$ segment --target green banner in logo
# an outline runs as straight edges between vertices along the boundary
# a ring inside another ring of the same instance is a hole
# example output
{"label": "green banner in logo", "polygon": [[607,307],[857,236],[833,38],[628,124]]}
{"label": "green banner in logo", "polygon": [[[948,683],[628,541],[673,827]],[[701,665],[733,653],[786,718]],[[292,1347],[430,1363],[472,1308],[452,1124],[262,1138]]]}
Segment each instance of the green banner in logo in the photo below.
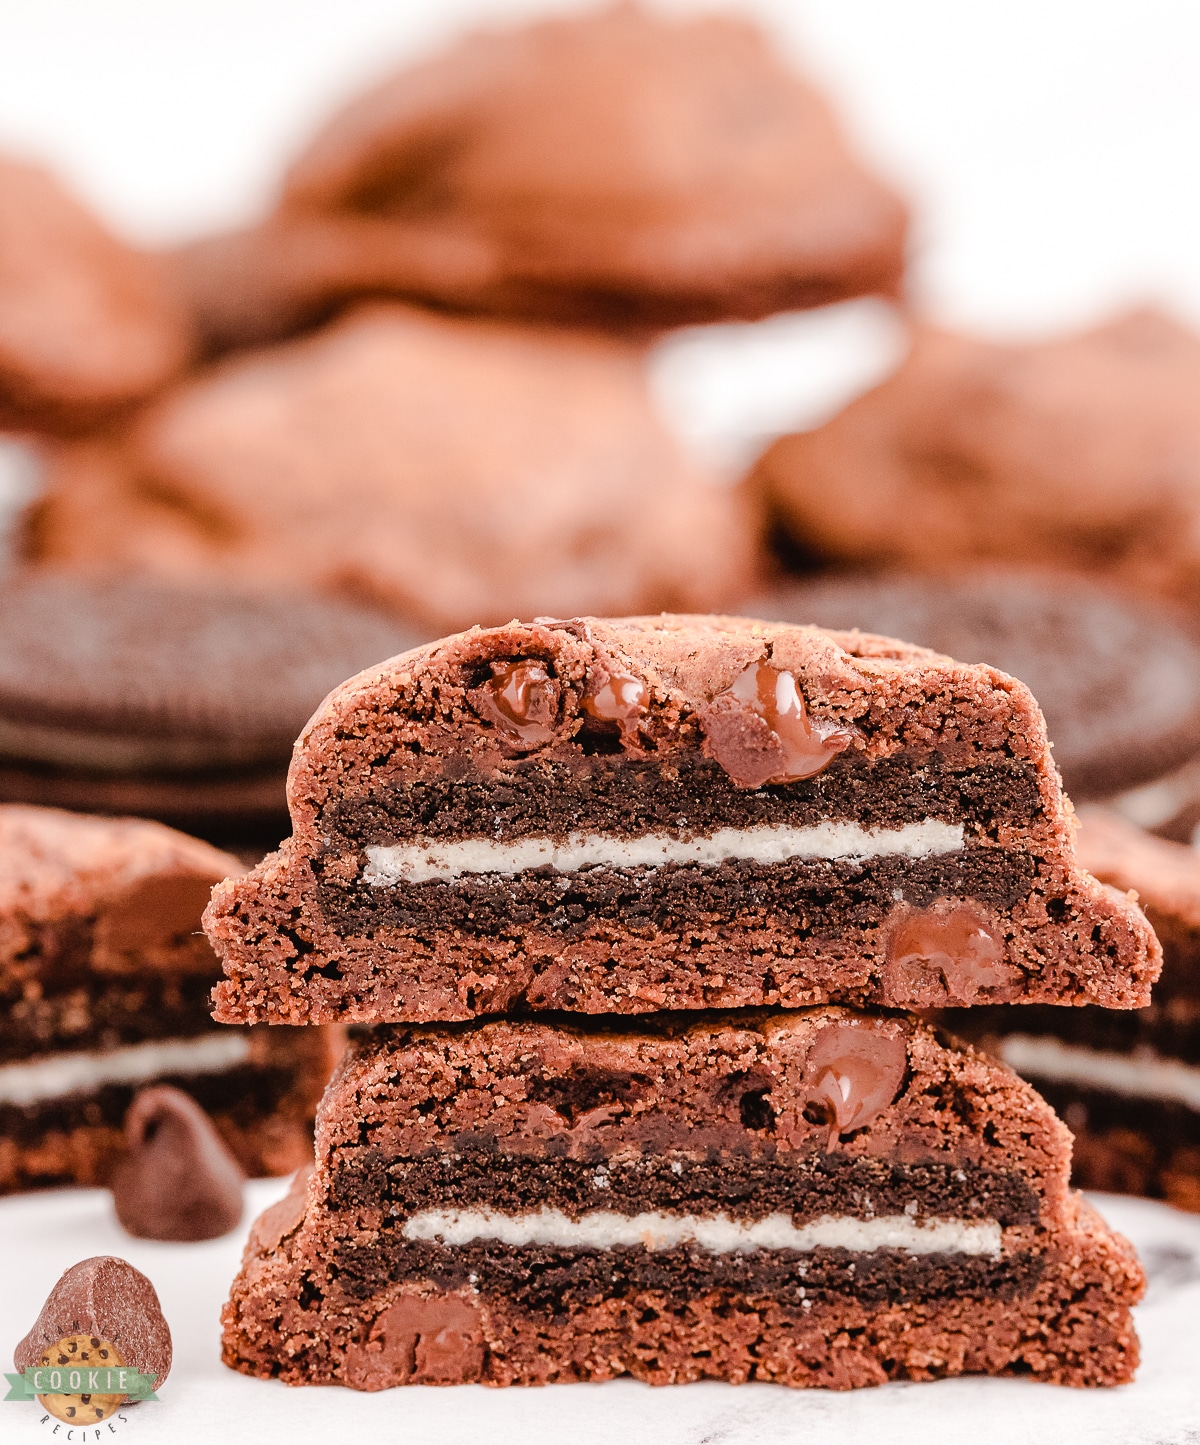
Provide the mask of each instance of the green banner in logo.
{"label": "green banner in logo", "polygon": [[29,1366],[20,1374],[6,1373],[5,1378],[11,1386],[4,1401],[27,1401],[46,1394],[127,1396],[134,1400],[158,1399],[153,1390],[158,1376],[126,1367]]}

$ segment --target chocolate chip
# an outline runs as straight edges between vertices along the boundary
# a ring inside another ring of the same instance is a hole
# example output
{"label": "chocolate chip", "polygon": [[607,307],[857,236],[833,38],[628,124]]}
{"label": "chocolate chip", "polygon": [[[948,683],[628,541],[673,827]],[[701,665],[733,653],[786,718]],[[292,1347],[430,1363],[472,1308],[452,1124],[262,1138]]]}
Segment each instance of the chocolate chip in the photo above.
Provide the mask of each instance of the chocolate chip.
{"label": "chocolate chip", "polygon": [[582,710],[596,720],[616,722],[623,743],[627,745],[636,742],[639,722],[644,715],[647,690],[645,683],[633,674],[599,670],[589,680],[589,688],[582,701]]}
{"label": "chocolate chip", "polygon": [[902,1034],[850,1021],[829,1024],[819,1032],[809,1052],[805,1066],[804,1080],[811,1102],[823,1112],[829,1128],[828,1148],[832,1151],[841,1135],[867,1126],[895,1100],[907,1070],[907,1047]]}
{"label": "chocolate chip", "polygon": [[760,662],[745,668],[732,685],[699,711],[705,738],[703,752],[721,765],[738,787],[756,788],[768,783],[783,783],[807,779],[823,771],[836,755],[850,746],[858,733],[829,719],[814,719],[809,715],[793,674]]}
{"label": "chocolate chip", "polygon": [[496,662],[491,663],[492,676],[470,692],[471,702],[479,716],[509,735],[510,739],[529,747],[541,746],[553,740],[557,732],[560,686],[549,674],[545,663],[538,660]]}
{"label": "chocolate chip", "polygon": [[238,1224],[243,1212],[243,1171],[202,1108],[188,1095],[171,1086],[159,1085],[142,1090],[134,1099],[126,1115],[125,1130],[128,1153],[115,1171],[111,1185],[117,1217],[128,1232],[142,1238],[176,1241],[199,1241],[226,1234]]}
{"label": "chocolate chip", "polygon": [[982,910],[972,903],[943,899],[922,910],[903,910],[893,922],[888,943],[883,983],[889,999],[904,1007],[929,1007],[1004,1002],[1018,996],[1022,972],[1004,961],[1005,947],[1002,932]]}
{"label": "chocolate chip", "polygon": [[157,1377],[156,1390],[170,1371],[172,1356],[171,1335],[153,1285],[147,1277],[124,1260],[109,1255],[87,1258],[66,1271],[51,1291],[35,1323],[13,1353],[18,1372],[39,1362],[45,1352],[68,1336],[85,1335],[116,1346],[125,1365]]}
{"label": "chocolate chip", "polygon": [[485,1353],[480,1310],[469,1300],[449,1294],[431,1298],[403,1294],[374,1321],[366,1344],[353,1344],[346,1350],[345,1379],[354,1389],[377,1390],[403,1383],[458,1384],[481,1378]]}

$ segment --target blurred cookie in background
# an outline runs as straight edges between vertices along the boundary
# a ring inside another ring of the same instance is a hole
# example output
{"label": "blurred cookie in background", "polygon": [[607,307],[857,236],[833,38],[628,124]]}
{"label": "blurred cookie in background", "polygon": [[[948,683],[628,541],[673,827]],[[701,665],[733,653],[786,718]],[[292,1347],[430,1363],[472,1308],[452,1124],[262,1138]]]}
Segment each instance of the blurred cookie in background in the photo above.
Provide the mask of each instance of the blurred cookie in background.
{"label": "blurred cookie in background", "polygon": [[1164,315],[1144,309],[1079,334],[1019,346],[926,330],[918,333],[909,357],[890,378],[814,431],[783,437],[764,452],[748,484],[801,555],[818,562],[939,569],[973,559],[1076,568],[1141,591],[1167,594],[1195,607],[1200,599],[1200,337]]}
{"label": "blurred cookie in background", "polygon": [[901,637],[968,663],[988,663],[1026,682],[1043,709],[1056,763],[1072,800],[1111,798],[1170,772],[1200,754],[1200,643],[1186,632],[1173,612],[1154,602],[1130,597],[1068,573],[991,569],[963,576],[843,575],[790,584],[746,603],[742,610],[756,617]]}
{"label": "blurred cookie in background", "polygon": [[0,800],[158,818],[248,851],[270,847],[289,831],[284,786],[293,742],[324,696],[343,679],[420,641],[420,635],[370,610],[298,594],[257,594],[172,585],[149,578],[94,578],[48,574],[14,576],[0,585]]}
{"label": "blurred cookie in background", "polygon": [[14,531],[18,530],[23,511],[38,495],[41,489],[44,461],[42,446],[33,436],[0,435],[0,576],[11,567]]}
{"label": "blurred cookie in background", "polygon": [[1138,787],[1132,788],[1106,800],[1112,812],[1130,824],[1166,839],[1200,846],[1200,757],[1192,757],[1181,766]]}
{"label": "blurred cookie in background", "polygon": [[1035,1085],[1075,1134],[1073,1181],[1079,1187],[1163,1197],[1178,1207],[1200,1212],[1200,852],[1149,835],[1100,810],[1086,810],[1076,842],[1080,861],[1097,879],[1123,891],[1133,890],[1163,945],[1163,970],[1148,1008],[1123,1012],[1093,1008],[1015,1007],[995,1006],[942,1012],[941,1021],[954,1032],[982,1044]]}
{"label": "blurred cookie in background", "polygon": [[164,261],[121,242],[44,168],[0,154],[0,429],[69,431],[92,425],[109,413],[154,391],[186,364],[190,351],[190,333],[182,307],[167,284]]}
{"label": "blurred cookie in background", "polygon": [[777,55],[761,31],[734,16],[671,17],[624,5],[583,16],[550,19],[516,30],[479,31],[437,58],[400,72],[351,102],[317,135],[286,176],[279,208],[259,229],[200,241],[174,257],[176,276],[214,350],[277,337],[324,318],[354,296],[390,294],[462,310],[608,325],[664,326],[767,314],[900,287],[907,218],[901,201],[853,156],[827,103]]}
{"label": "blurred cookie in background", "polygon": [[125,1152],[124,1117],[137,1090],[153,1082],[173,1084],[200,1103],[247,1174],[285,1174],[311,1158],[312,1115],[342,1043],[337,1030],[281,1027],[234,1029],[212,1022],[209,993],[222,972],[199,926],[212,884],[241,869],[237,859],[151,821],[82,816],[43,807],[0,806],[0,1194],[64,1184],[103,1184]]}
{"label": "blurred cookie in background", "polygon": [[301,586],[366,598],[426,627],[428,635],[525,616],[711,610],[746,592],[756,564],[756,540],[744,500],[691,462],[653,409],[641,347],[589,334],[454,319],[378,302],[313,336],[226,362],[156,403],[121,442],[66,450],[29,518],[25,552],[30,560],[88,568],[99,564],[260,586]]}

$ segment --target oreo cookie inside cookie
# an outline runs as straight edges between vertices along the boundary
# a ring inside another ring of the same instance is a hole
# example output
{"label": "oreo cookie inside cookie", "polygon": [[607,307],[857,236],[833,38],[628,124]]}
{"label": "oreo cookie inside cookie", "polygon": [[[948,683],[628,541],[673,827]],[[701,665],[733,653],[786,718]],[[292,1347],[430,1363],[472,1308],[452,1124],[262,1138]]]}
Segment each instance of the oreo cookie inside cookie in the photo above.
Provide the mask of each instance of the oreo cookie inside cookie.
{"label": "oreo cookie inside cookie", "polygon": [[965,661],[991,664],[1025,682],[1041,705],[1066,788],[1075,800],[1105,797],[1158,777],[1200,751],[1200,647],[1168,610],[1079,579],[1046,572],[989,570],[971,577],[835,576],[789,585],[747,604],[747,614],[770,619],[897,636]]}

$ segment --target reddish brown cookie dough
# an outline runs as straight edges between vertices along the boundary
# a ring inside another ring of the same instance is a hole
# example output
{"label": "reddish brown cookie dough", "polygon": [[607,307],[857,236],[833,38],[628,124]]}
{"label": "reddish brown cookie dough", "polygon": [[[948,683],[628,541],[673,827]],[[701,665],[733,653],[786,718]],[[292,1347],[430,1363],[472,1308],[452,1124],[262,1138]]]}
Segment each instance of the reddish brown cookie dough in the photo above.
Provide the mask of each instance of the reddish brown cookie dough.
{"label": "reddish brown cookie dough", "polygon": [[[556,612],[710,606],[736,596],[754,574],[754,543],[743,503],[690,463],[652,409],[640,348],[600,337],[449,319],[382,304],[359,312],[316,337],[228,363],[152,408],[120,452],[91,450],[52,474],[27,534],[30,560],[90,567],[106,564],[257,586],[293,587],[298,576],[316,589],[365,597],[433,630]],[[99,528],[91,520],[116,506]]]}
{"label": "reddish brown cookie dough", "polygon": [[[1200,851],[1157,838],[1102,809],[1092,808],[1083,813],[1076,845],[1082,863],[1099,879],[1121,890],[1135,892],[1164,947],[1164,965],[1170,945],[1172,962],[1177,965],[1180,985],[1186,983],[1200,959]],[[1194,981],[1200,994],[1200,975]],[[1164,992],[1168,980],[1162,979]]]}
{"label": "reddish brown cookie dough", "polygon": [[983,1044],[1028,1077],[1067,1122],[1076,1137],[1074,1181],[1083,1188],[1148,1195],[1200,1213],[1200,855],[1194,849],[1150,836],[1101,809],[1085,811],[1078,836],[1079,859],[1101,880],[1138,898],[1163,947],[1163,968],[1149,1006],[1124,1014],[1091,1007],[1076,1009],[990,1007],[943,1012],[942,1019],[955,1032]]}
{"label": "reddish brown cookie dough", "polygon": [[0,155],[0,428],[74,430],[157,389],[186,363],[191,340],[181,307],[169,291],[161,261],[119,242],[45,169]]}
{"label": "reddish brown cookie dough", "polygon": [[[286,1173],[307,1155],[315,1106],[340,1046],[336,1030],[226,1030],[210,1020],[208,996],[219,968],[198,926],[212,883],[237,868],[237,859],[153,822],[78,816],[54,810],[0,805],[0,1007],[5,1025],[0,1040],[0,1193],[65,1184],[102,1184],[125,1151],[123,1120],[137,1087],[151,1081],[169,1082],[186,1090],[204,1109],[247,1173]],[[155,1060],[148,1073],[130,1072],[130,1049]]]}
{"label": "reddish brown cookie dough", "polygon": [[892,377],[817,430],[778,440],[760,460],[751,484],[796,543],[814,558],[858,564],[897,563],[931,569],[978,558],[1081,569],[1139,590],[1169,594],[1193,603],[1200,595],[1200,422],[1194,400],[1200,385],[1200,338],[1159,313],[1141,310],[1082,334],[1023,345],[994,343],[946,333],[919,331],[909,357]]}
{"label": "reddish brown cookie dough", "polygon": [[[300,738],[288,787],[294,835],[248,875],[217,888],[205,924],[228,975],[216,992],[217,1016],[229,1022],[458,1019],[515,1007],[632,1013],[667,1009],[834,1002],[910,1007],[1006,1001],[1091,1002],[1122,1009],[1143,1006],[1158,968],[1157,944],[1134,904],[1081,871],[1073,857],[1072,820],[1048,752],[1042,718],[1026,688],[1006,675],[880,638],[744,620],[666,615],[655,618],[517,624],[456,635],[369,670],[334,693]],[[837,740],[799,768],[799,781],[752,784],[795,773],[764,703],[735,696],[739,678],[763,663],[774,670],[808,742]],[[623,679],[624,718],[595,716],[613,678]],[[754,837],[801,834],[782,857],[754,854]],[[688,849],[726,848],[696,863]]]}
{"label": "reddish brown cookie dough", "polygon": [[853,158],[824,100],[779,60],[757,29],[731,17],[669,19],[624,5],[598,13],[469,37],[445,55],[395,76],[351,103],[319,134],[290,171],[279,210],[259,229],[197,243],[175,257],[178,279],[210,344],[217,347],[277,336],[318,319],[356,295],[389,293],[460,308],[537,318],[657,326],[764,314],[899,286],[907,221],[902,203]]}
{"label": "reddish brown cookie dough", "polygon": [[[224,1315],[224,1360],[247,1374],[371,1390],[407,1383],[538,1383],[632,1375],[656,1384],[710,1377],[836,1388],[967,1373],[1017,1373],[1079,1386],[1129,1380],[1138,1356],[1129,1311],[1143,1287],[1133,1252],[1067,1189],[1070,1136],[1030,1088],[971,1049],[948,1046],[915,1020],[826,1010],[639,1021],[626,1030],[528,1022],[381,1030],[357,1042],[332,1079],[318,1122],[316,1170],[256,1224]],[[548,1209],[580,1226],[650,1213],[642,1243],[502,1242],[503,1229]],[[795,1229],[845,1227],[861,1247],[746,1245],[671,1241],[657,1230],[757,1226],[769,1218]],[[941,1227],[940,1248],[923,1252],[920,1231]],[[872,1221],[887,1221],[890,1245],[873,1244]],[[841,1119],[834,1095],[856,1107]]]}

